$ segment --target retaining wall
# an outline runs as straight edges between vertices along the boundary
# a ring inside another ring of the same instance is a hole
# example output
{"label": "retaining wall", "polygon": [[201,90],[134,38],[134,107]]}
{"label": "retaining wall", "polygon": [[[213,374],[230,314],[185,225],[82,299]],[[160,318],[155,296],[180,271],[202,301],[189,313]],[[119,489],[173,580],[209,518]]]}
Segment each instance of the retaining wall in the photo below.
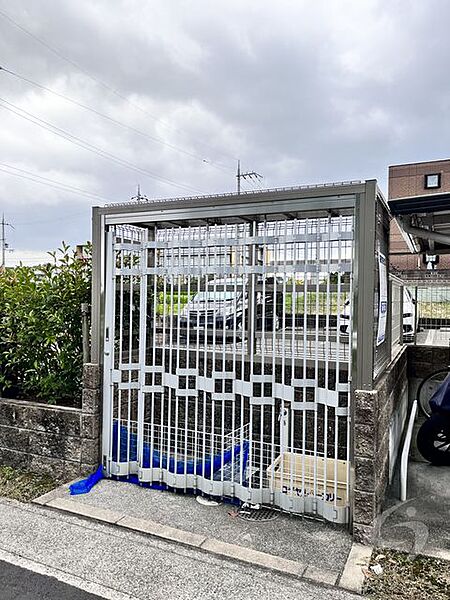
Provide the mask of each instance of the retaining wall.
{"label": "retaining wall", "polygon": [[68,480],[95,470],[100,462],[100,374],[98,365],[85,364],[83,374],[82,408],[72,408],[55,406],[22,400],[15,400],[0,398],[0,464],[31,470],[38,473],[47,473],[57,478]]}

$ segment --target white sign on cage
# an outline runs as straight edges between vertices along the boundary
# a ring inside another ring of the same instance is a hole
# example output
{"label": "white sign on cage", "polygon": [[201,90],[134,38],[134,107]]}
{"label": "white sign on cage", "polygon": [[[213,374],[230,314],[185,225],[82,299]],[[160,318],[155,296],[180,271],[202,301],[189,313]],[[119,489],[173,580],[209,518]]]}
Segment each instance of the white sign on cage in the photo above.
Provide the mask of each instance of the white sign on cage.
{"label": "white sign on cage", "polygon": [[387,276],[386,259],[385,255],[380,252],[378,253],[379,275],[379,298],[378,323],[377,342],[377,346],[383,343],[385,340],[387,317],[387,307],[388,303],[387,292]]}

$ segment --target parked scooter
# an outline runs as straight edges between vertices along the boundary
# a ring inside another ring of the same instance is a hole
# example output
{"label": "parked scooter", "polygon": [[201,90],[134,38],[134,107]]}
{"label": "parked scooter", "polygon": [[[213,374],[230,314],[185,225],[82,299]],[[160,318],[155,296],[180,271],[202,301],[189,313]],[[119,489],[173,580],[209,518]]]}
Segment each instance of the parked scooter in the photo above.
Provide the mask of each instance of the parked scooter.
{"label": "parked scooter", "polygon": [[[441,466],[450,466],[450,371],[445,378],[436,389],[428,401],[430,415],[420,428],[417,437],[417,443],[418,449],[424,458],[434,465]],[[420,385],[418,392],[419,400],[424,385]]]}

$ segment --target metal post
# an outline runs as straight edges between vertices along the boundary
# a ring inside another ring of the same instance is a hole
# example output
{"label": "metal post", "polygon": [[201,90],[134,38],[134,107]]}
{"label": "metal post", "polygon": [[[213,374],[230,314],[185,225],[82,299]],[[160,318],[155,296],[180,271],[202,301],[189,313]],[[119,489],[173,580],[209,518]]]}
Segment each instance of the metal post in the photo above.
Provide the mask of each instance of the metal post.
{"label": "metal post", "polygon": [[89,323],[89,311],[90,307],[88,303],[82,303],[81,306],[82,328],[82,337],[83,359],[83,363],[85,364],[90,362],[90,356]]}
{"label": "metal post", "polygon": [[6,246],[5,233],[5,222],[4,213],[2,216],[1,228],[2,226],[2,238],[1,236],[2,246],[1,265],[4,269],[5,265],[5,250]]}
{"label": "metal post", "polygon": [[91,305],[91,361],[96,364],[103,364],[103,338],[102,333],[104,329],[104,302],[105,274],[106,265],[105,254],[105,239],[104,216],[100,214],[101,209],[98,207],[93,207],[92,212],[92,282]]}
{"label": "metal post", "polygon": [[415,288],[414,309],[414,345],[418,344],[417,343],[417,331],[419,323],[418,312],[418,287],[416,284]]}
{"label": "metal post", "polygon": [[352,375],[353,389],[371,390],[373,382],[374,343],[374,313],[375,267],[376,207],[377,195],[377,185],[375,180],[366,181],[364,193],[359,195],[356,204],[354,274],[353,301],[352,362],[354,373]]}

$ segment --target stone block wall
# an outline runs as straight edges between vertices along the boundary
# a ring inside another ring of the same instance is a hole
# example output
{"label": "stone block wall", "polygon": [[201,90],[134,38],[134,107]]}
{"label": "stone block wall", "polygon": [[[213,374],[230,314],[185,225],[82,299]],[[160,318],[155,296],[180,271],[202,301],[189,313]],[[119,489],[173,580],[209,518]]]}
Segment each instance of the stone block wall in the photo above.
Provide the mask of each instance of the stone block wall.
{"label": "stone block wall", "polygon": [[355,540],[362,543],[372,543],[376,533],[377,518],[381,512],[386,490],[389,482],[390,452],[390,431],[394,416],[399,409],[401,403],[407,399],[408,380],[407,375],[407,348],[405,347],[396,357],[376,383],[372,391],[356,391],[354,396],[354,477],[353,522],[353,532]]}
{"label": "stone block wall", "polygon": [[69,480],[97,469],[100,461],[100,373],[98,365],[88,364],[84,366],[83,376],[82,409],[56,406],[22,400],[15,400],[0,398],[0,464],[31,470],[38,473],[47,473],[59,479]]}

